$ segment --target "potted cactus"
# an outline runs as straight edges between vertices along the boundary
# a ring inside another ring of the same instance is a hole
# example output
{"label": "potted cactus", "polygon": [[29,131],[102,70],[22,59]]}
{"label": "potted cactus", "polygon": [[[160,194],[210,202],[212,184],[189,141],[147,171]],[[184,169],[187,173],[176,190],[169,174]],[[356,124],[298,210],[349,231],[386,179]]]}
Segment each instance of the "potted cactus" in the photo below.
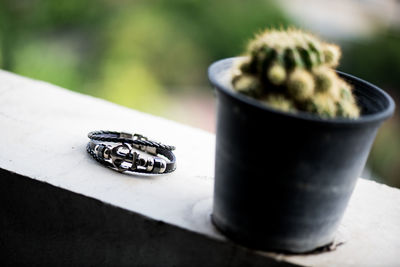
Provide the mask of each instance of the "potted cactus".
{"label": "potted cactus", "polygon": [[282,30],[266,30],[249,43],[245,56],[220,60],[209,67],[209,78],[217,93],[217,132],[214,197],[212,220],[217,227],[230,238],[250,247],[265,250],[277,250],[295,252],[305,252],[333,243],[335,233],[357,180],[364,166],[377,130],[383,121],[394,113],[394,102],[384,91],[369,83],[350,75],[335,70],[339,63],[341,54],[338,46],[323,42],[313,35],[296,29]]}

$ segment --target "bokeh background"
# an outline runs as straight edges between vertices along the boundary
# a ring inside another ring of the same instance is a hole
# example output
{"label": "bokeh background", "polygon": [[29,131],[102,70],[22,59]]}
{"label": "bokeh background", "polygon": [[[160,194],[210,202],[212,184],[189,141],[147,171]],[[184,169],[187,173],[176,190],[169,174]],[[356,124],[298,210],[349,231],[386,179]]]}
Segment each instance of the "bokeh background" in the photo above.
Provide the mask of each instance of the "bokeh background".
{"label": "bokeh background", "polygon": [[[0,68],[22,75],[46,81],[72,90],[106,99],[122,105],[192,125],[213,132],[214,128],[214,96],[207,80],[206,70],[210,63],[216,60],[241,54],[248,40],[255,33],[267,27],[295,26],[313,32],[329,41],[340,44],[343,50],[343,58],[339,69],[376,84],[391,94],[398,104],[400,89],[400,0],[282,0],[278,1],[258,0],[247,1],[241,0],[152,0],[148,1],[108,0],[0,0]],[[383,125],[378,135],[363,176],[400,188],[400,118],[397,111],[395,116]]]}

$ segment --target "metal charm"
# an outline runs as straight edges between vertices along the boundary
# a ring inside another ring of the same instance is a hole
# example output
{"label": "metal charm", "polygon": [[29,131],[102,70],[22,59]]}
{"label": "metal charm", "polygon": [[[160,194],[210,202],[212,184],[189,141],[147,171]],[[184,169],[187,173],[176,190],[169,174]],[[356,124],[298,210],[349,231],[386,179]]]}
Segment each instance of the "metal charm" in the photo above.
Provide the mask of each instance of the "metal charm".
{"label": "metal charm", "polygon": [[[120,172],[129,171],[144,170],[148,172],[157,173],[163,173],[166,168],[166,161],[158,157],[144,157],[139,153],[135,151],[133,147],[137,148],[136,145],[126,144],[124,143],[119,145],[111,147],[102,145],[97,145],[95,148],[97,155],[111,162],[114,168]],[[144,146],[140,146],[141,150],[148,152],[148,147]]]}

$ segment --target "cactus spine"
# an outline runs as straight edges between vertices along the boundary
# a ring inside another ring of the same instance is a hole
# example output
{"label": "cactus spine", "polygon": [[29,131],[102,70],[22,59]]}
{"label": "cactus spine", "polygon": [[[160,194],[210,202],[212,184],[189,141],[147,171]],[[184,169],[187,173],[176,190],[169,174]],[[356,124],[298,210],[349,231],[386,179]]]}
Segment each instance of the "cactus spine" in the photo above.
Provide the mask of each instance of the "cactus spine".
{"label": "cactus spine", "polygon": [[338,66],[341,55],[340,48],[336,45],[323,42],[312,35],[296,29],[289,29],[285,31],[268,30],[258,35],[249,43],[246,55],[234,68],[232,83],[234,88],[239,92],[253,97],[274,108],[289,112],[304,111],[313,113],[323,117],[336,117],[357,118],[360,112],[353,95],[351,86],[338,76],[334,70]]}

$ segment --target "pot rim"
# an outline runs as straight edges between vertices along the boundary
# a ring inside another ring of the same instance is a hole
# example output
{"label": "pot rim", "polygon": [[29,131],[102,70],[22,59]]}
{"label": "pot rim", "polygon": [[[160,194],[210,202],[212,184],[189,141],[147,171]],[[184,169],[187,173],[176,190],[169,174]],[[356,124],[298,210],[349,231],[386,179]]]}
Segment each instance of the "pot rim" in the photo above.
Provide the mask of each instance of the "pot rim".
{"label": "pot rim", "polygon": [[240,57],[230,57],[232,58],[227,58],[216,61],[209,66],[208,71],[208,77],[211,84],[220,91],[238,100],[246,103],[259,109],[281,116],[296,119],[327,124],[356,125],[372,123],[385,120],[393,115],[395,107],[395,104],[392,98],[384,91],[378,87],[366,81],[352,75],[339,71],[336,72],[346,79],[356,82],[372,89],[382,96],[387,102],[386,107],[380,111],[371,114],[361,115],[358,119],[335,118],[322,118],[313,114],[301,111],[294,113],[290,113],[282,111],[263,105],[260,101],[236,92],[222,83],[219,74],[226,71],[232,67],[232,63]]}

